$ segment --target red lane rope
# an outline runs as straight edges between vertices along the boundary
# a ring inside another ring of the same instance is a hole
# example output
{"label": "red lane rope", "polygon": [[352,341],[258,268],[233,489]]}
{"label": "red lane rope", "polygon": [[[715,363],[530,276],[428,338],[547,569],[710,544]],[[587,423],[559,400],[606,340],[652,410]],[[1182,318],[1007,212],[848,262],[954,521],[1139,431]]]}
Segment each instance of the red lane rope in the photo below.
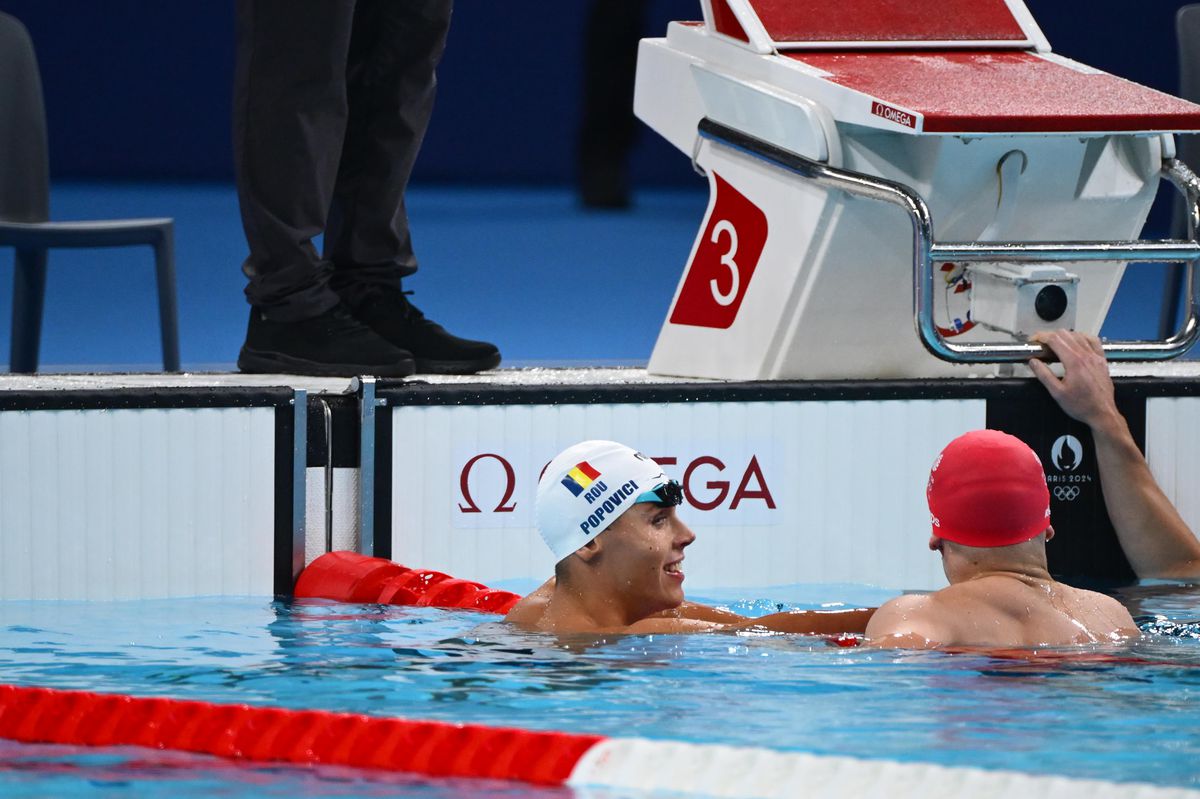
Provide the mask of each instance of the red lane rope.
{"label": "red lane rope", "polygon": [[505,614],[522,598],[515,593],[491,589],[479,583],[453,578],[441,572],[408,568],[384,559],[368,557],[350,551],[334,551],[318,557],[302,572],[296,583],[294,594],[297,598],[323,598],[346,602],[425,606],[445,608],[471,609],[491,613]]}
{"label": "red lane rope", "polygon": [[595,736],[390,718],[312,710],[303,711],[163,698],[145,698],[0,684],[0,737],[22,742],[99,746],[127,745],[192,752],[250,761],[338,765],[389,770],[440,777],[493,778],[549,785],[563,784],[585,752],[604,738]]}

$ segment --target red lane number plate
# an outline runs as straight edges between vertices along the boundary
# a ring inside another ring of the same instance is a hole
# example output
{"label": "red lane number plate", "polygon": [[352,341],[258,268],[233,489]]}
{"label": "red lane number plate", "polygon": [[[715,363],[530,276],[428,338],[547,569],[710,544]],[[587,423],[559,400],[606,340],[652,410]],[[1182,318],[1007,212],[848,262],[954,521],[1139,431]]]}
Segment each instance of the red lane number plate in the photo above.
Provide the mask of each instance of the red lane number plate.
{"label": "red lane number plate", "polygon": [[766,215],[755,204],[726,181],[714,173],[717,196],[699,246],[688,268],[687,276],[669,320],[673,324],[726,329],[733,324],[760,258],[767,238],[768,228]]}

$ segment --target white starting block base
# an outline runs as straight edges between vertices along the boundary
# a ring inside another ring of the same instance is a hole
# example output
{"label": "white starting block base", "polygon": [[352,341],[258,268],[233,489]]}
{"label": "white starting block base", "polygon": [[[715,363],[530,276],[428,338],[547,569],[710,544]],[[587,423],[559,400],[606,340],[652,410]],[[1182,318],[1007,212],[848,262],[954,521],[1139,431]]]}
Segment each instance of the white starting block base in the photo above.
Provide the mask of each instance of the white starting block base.
{"label": "white starting block base", "polygon": [[[995,365],[961,366],[940,361],[924,349],[913,329],[912,229],[907,216],[893,206],[824,189],[724,145],[704,140],[696,162],[708,172],[711,189],[710,207],[648,367],[654,373],[736,379],[957,377],[996,373]],[[1137,238],[1158,184],[1159,139],[1108,140],[1099,147],[1059,136],[1035,143],[1002,136],[970,141],[946,137],[906,138],[863,133],[843,153],[850,169],[887,166],[887,177],[921,187],[954,175],[953,190],[932,194],[931,210],[943,223],[938,232],[950,240],[1045,240]],[[1122,265],[1097,262],[1080,269],[1077,330],[1098,333],[1123,273]],[[958,342],[995,341],[998,334],[978,327],[959,333],[968,322],[969,294],[955,292],[961,267],[952,266],[935,295],[935,321]],[[1123,198],[1107,193],[1079,197],[1105,153],[1129,167]],[[720,306],[713,297],[731,294],[733,268],[739,269],[735,305]],[[1002,181],[1006,158],[1023,165],[1028,178],[1016,171],[1006,187]],[[899,175],[900,165],[910,166],[915,174]]]}

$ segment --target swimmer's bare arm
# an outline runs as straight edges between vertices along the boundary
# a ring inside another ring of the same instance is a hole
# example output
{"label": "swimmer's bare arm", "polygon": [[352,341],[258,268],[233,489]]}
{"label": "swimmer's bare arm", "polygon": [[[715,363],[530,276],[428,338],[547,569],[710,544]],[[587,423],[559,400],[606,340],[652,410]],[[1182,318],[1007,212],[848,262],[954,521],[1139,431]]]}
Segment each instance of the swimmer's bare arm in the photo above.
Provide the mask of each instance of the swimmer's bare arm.
{"label": "swimmer's bare arm", "polygon": [[920,649],[932,648],[950,639],[949,632],[939,618],[931,595],[903,595],[887,602],[876,611],[866,626],[867,645],[880,647]]}
{"label": "swimmer's bare arm", "polygon": [[1124,552],[1138,577],[1187,578],[1200,577],[1200,543],[1156,482],[1115,403],[1114,390],[1100,341],[1095,337],[1067,331],[1055,331],[1034,336],[1033,340],[1048,347],[1064,365],[1065,375],[1059,380],[1041,360],[1030,361],[1030,366],[1041,383],[1069,416],[1088,425],[1093,434],[1106,508]]}
{"label": "swimmer's bare arm", "polygon": [[718,632],[728,629],[729,625],[702,620],[674,617],[666,617],[659,615],[643,619],[621,630],[607,630],[611,632],[638,634],[672,634],[706,632]]}
{"label": "swimmer's bare arm", "polygon": [[788,633],[819,635],[835,635],[843,633],[863,633],[866,629],[869,621],[877,609],[873,608],[857,608],[837,611],[788,611],[747,619],[730,626],[731,629],[749,629],[756,628]]}
{"label": "swimmer's bare arm", "polygon": [[666,618],[670,617],[723,624],[734,624],[747,620],[744,616],[730,611],[685,600],[679,607],[671,610],[664,611],[659,615]]}
{"label": "swimmer's bare arm", "polygon": [[[789,611],[771,614],[756,618],[747,618],[723,611],[716,613],[739,618],[733,624],[699,618],[657,616],[644,619],[631,625],[625,632],[641,633],[735,632],[745,630],[766,630],[785,633],[813,635],[833,635],[849,632],[863,632],[875,608],[838,611]],[[701,604],[695,608],[707,608]]]}
{"label": "swimmer's bare arm", "polygon": [[[778,613],[752,619],[726,610],[686,601],[677,608],[665,611],[636,623],[628,631],[646,633],[670,633],[759,628],[791,633],[830,635],[844,633],[862,633],[875,608],[862,608],[833,611],[794,611]],[[555,580],[553,576],[541,586],[521,600],[505,617],[505,621],[524,626],[537,626],[554,592]]]}

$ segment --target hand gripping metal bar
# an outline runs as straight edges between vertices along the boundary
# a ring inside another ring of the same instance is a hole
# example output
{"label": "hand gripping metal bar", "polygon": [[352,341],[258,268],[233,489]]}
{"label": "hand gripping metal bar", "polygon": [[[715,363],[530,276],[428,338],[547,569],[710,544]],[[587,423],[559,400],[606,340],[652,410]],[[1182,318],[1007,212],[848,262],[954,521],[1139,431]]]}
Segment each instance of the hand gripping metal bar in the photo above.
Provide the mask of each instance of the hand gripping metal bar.
{"label": "hand gripping metal bar", "polygon": [[1172,182],[1187,200],[1189,240],[1081,242],[935,242],[932,216],[923,198],[911,188],[896,182],[828,166],[706,118],[697,126],[700,136],[756,158],[826,188],[841,190],[853,195],[887,202],[902,208],[911,219],[913,234],[913,322],[924,346],[937,357],[954,363],[988,363],[1023,362],[1044,352],[1039,345],[986,343],[956,344],[948,342],[938,331],[933,316],[934,263],[949,262],[1056,262],[1118,261],[1183,262],[1187,264],[1185,290],[1188,300],[1186,319],[1180,329],[1166,340],[1139,340],[1105,342],[1104,349],[1109,360],[1165,360],[1184,354],[1200,333],[1200,287],[1194,273],[1196,260],[1200,260],[1200,246],[1195,239],[1200,226],[1200,180],[1182,161],[1166,160],[1161,175]]}

